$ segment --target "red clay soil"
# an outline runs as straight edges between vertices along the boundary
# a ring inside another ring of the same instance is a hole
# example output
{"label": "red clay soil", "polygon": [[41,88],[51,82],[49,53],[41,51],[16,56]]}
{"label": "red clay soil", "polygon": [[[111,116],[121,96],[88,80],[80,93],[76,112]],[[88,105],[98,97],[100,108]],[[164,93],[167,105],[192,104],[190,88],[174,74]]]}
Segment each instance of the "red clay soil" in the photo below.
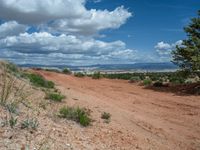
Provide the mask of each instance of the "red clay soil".
{"label": "red clay soil", "polygon": [[[77,105],[89,108],[92,112],[92,117],[96,120],[92,126],[87,128],[93,132],[84,133],[85,138],[96,144],[96,149],[100,148],[101,149],[136,149],[181,150],[200,150],[200,96],[182,96],[167,92],[160,92],[144,88],[144,87],[129,83],[126,81],[105,79],[95,80],[87,77],[81,78],[52,72],[40,71],[36,71],[47,79],[55,82],[57,86],[67,97],[67,105]],[[112,115],[110,124],[101,123],[100,115],[103,112],[108,112]],[[102,124],[101,128],[97,128],[98,124]],[[86,146],[87,149],[94,149],[92,148]],[[100,146],[104,143],[104,148]]]}

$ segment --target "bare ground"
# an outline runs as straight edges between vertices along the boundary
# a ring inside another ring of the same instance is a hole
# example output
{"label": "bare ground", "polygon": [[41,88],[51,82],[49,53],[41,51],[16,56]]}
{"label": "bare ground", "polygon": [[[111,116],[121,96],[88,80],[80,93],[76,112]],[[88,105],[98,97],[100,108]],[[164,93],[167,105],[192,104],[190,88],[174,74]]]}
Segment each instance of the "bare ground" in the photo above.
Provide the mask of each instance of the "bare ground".
{"label": "bare ground", "polygon": [[[66,150],[70,149],[79,150],[132,150],[136,149],[147,150],[200,150],[200,96],[182,96],[167,92],[160,92],[151,90],[135,84],[131,84],[126,81],[120,80],[112,80],[106,79],[94,80],[88,77],[82,78],[78,78],[73,76],[43,71],[36,71],[47,79],[55,82],[58,88],[66,97],[65,102],[49,104],[46,110],[40,110],[37,115],[40,125],[37,132],[29,133],[27,131],[14,129],[15,131],[8,129],[0,129],[0,149],[23,149],[27,144],[32,149],[51,149]],[[91,126],[84,128],[74,122],[61,119],[55,116],[57,111],[64,105],[85,107],[90,109],[92,117],[94,121]],[[108,112],[112,115],[110,124],[105,123],[101,118],[101,112]],[[34,103],[38,103],[39,99],[42,95],[42,93],[35,93],[35,99]],[[1,114],[4,112],[1,109]]]}
{"label": "bare ground", "polygon": [[[87,129],[77,130],[81,136],[82,140],[81,145],[84,145],[83,149],[152,149],[178,149],[182,150],[187,149],[200,149],[200,96],[184,96],[176,95],[172,93],[158,92],[146,89],[144,87],[133,84],[127,83],[127,81],[106,79],[94,80],[90,78],[78,78],[61,74],[40,71],[42,72],[39,73],[49,80],[56,82],[60,90],[67,96],[66,103],[69,105],[77,105],[86,107],[92,110],[92,115],[94,119],[96,119],[92,126]],[[105,111],[112,114],[112,118],[110,124],[105,124],[100,118],[101,113]],[[76,148],[81,149],[81,146]],[[71,141],[73,143],[78,141]]]}

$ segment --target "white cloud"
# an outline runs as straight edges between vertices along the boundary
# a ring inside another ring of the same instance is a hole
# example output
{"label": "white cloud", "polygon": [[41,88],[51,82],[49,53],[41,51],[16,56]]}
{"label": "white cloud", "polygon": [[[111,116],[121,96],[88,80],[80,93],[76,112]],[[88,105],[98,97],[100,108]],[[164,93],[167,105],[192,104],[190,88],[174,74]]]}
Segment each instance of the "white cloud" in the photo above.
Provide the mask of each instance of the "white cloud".
{"label": "white cloud", "polygon": [[83,35],[90,34],[88,35],[94,34],[101,30],[108,29],[115,29],[119,27],[126,22],[126,21],[132,14],[126,10],[123,6],[119,7],[112,11],[104,10],[98,10],[94,9],[88,10],[85,7],[86,0],[49,0],[34,0],[30,1],[24,0],[0,0],[0,18],[7,20],[14,20],[20,23],[32,25],[33,24],[40,24],[40,28],[45,31],[47,29],[53,32],[70,33],[85,34]]}
{"label": "white cloud", "polygon": [[182,40],[180,40],[176,42],[171,44],[167,43],[162,41],[157,43],[155,46],[155,48],[158,54],[162,56],[166,55],[170,55],[172,50],[174,50],[177,45],[179,46],[182,45]]}
{"label": "white cloud", "polygon": [[0,0],[0,18],[8,20],[15,20],[21,23],[29,24],[40,23],[56,19],[66,18],[70,18],[79,17],[86,12],[86,10],[84,6],[85,0],[34,0]]}
{"label": "white cloud", "polygon": [[102,30],[109,29],[114,29],[118,28],[125,23],[129,17],[131,17],[132,14],[125,9],[124,8],[123,6],[117,8],[113,11],[103,10],[99,10],[93,9],[84,14],[79,18],[62,19],[53,21],[52,22],[48,24],[44,24],[40,26],[42,30],[43,29],[49,29],[47,30],[51,32],[69,33],[74,33],[80,35],[94,35],[100,31]]}
{"label": "white cloud", "polygon": [[28,28],[24,25],[19,24],[15,21],[10,21],[5,23],[4,23],[0,25],[0,39],[3,38],[7,37],[8,36],[19,35],[21,33],[25,32],[27,29]]}
{"label": "white cloud", "polygon": [[47,62],[51,64],[58,62],[62,64],[65,62],[70,63],[70,61],[74,63],[83,63],[85,60],[88,63],[101,61],[114,62],[125,61],[129,62],[136,59],[135,53],[137,52],[135,50],[127,49],[125,43],[121,41],[108,42],[104,42],[99,40],[79,38],[73,35],[67,35],[63,34],[59,36],[53,36],[52,34],[45,32],[38,33],[34,33],[30,34],[26,33],[21,34],[18,36],[10,36],[0,40],[0,49],[4,50],[0,52],[1,57],[7,58],[11,58],[23,61],[25,57],[29,62],[34,63],[40,62],[41,63],[45,63]]}
{"label": "white cloud", "polygon": [[[46,64],[44,63],[55,64],[59,64],[70,63],[81,64],[86,61],[89,64],[95,63],[126,62],[131,62],[136,59],[135,52],[137,51],[126,48],[126,44],[120,40],[111,42],[106,42],[94,39],[97,37],[102,37],[107,35],[99,35],[100,31],[108,29],[115,29],[126,23],[127,19],[133,15],[129,11],[122,6],[117,8],[112,11],[106,10],[86,9],[85,5],[88,0],[33,0],[29,1],[25,0],[0,0],[0,18],[8,22],[6,22],[0,26],[0,57],[5,58],[19,63]],[[37,32],[33,30],[31,34],[27,31],[31,27],[37,28]]]}

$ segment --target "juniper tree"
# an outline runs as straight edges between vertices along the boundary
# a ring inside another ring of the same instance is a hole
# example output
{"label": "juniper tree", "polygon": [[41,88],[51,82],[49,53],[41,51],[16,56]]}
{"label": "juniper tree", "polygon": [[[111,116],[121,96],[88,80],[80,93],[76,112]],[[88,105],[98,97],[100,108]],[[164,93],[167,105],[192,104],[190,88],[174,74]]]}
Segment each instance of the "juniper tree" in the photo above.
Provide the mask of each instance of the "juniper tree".
{"label": "juniper tree", "polygon": [[186,27],[184,29],[187,34],[187,39],[183,41],[181,46],[176,46],[176,49],[172,51],[173,62],[172,60],[172,62],[179,66],[182,70],[182,71],[187,72],[190,74],[194,74],[199,76],[200,78],[200,10],[198,11],[198,15],[196,18],[192,18],[190,24]]}

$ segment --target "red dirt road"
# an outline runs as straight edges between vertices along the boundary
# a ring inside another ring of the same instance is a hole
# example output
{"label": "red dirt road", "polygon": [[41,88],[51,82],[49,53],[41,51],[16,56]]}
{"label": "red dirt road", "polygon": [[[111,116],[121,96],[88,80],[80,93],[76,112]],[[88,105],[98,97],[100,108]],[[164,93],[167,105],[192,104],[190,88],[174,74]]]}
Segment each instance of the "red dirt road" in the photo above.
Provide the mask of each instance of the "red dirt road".
{"label": "red dirt road", "polygon": [[[96,120],[89,130],[93,132],[84,134],[90,138],[97,146],[97,150],[103,142],[106,149],[146,149],[191,150],[200,150],[200,96],[180,96],[172,93],[158,92],[152,90],[144,89],[144,87],[128,83],[127,81],[106,79],[94,80],[90,78],[79,78],[67,75],[50,72],[40,71],[36,71],[41,74],[46,78],[55,82],[60,90],[67,96],[66,103],[69,105],[77,105],[86,107],[92,110],[92,117]],[[111,113],[111,122],[108,124],[103,123],[100,118],[100,114],[105,111]],[[101,128],[97,128],[98,124],[102,124]],[[89,145],[87,149],[92,149]],[[108,132],[104,132],[104,130],[108,130]]]}

